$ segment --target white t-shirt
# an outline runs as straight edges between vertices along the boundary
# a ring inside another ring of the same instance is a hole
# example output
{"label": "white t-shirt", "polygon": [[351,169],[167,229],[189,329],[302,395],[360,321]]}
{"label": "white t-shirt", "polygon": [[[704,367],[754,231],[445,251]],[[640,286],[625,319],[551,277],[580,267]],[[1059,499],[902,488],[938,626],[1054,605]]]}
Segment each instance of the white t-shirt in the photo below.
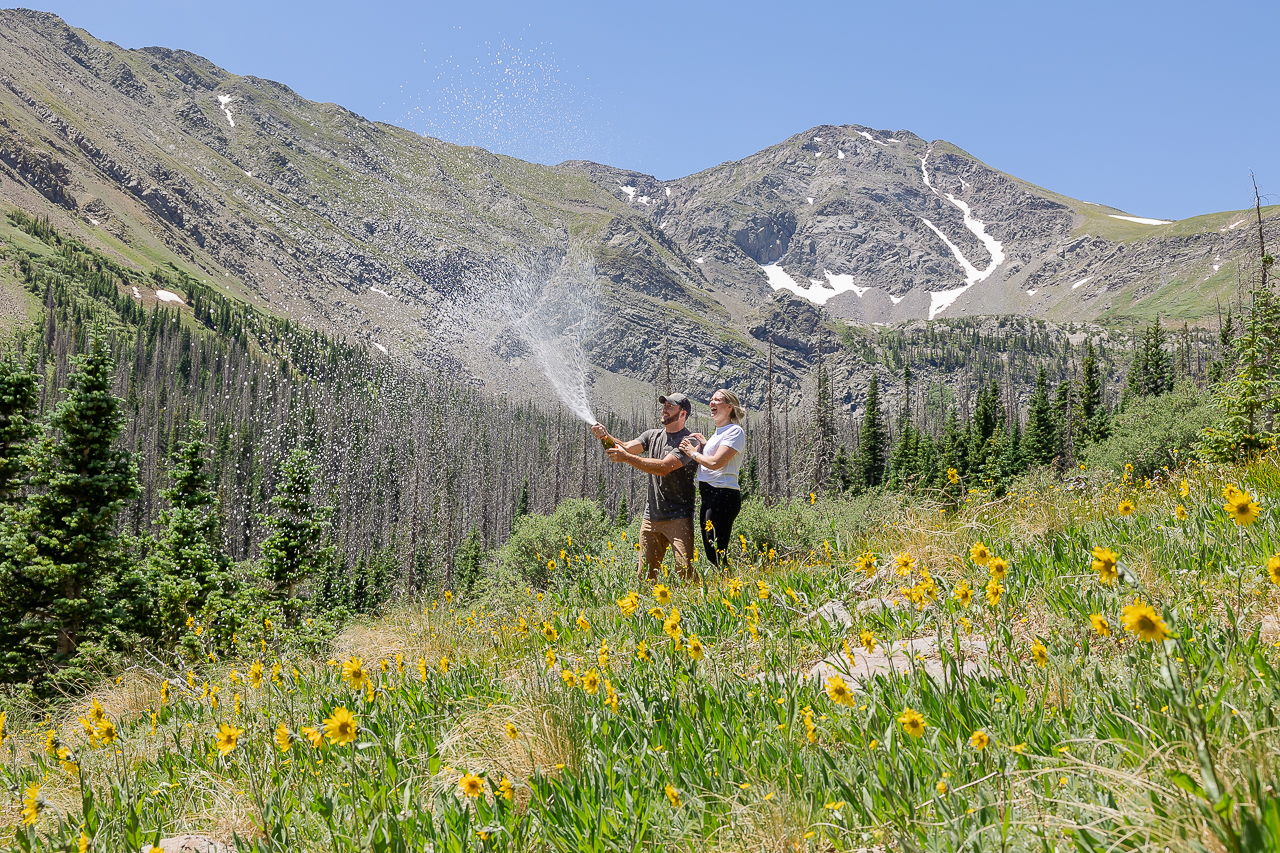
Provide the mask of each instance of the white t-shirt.
{"label": "white t-shirt", "polygon": [[706,456],[714,456],[720,446],[729,446],[738,452],[718,471],[714,471],[703,465],[699,465],[697,482],[705,482],[714,487],[740,489],[738,477],[744,457],[746,442],[746,433],[741,425],[730,423],[716,431],[700,452]]}

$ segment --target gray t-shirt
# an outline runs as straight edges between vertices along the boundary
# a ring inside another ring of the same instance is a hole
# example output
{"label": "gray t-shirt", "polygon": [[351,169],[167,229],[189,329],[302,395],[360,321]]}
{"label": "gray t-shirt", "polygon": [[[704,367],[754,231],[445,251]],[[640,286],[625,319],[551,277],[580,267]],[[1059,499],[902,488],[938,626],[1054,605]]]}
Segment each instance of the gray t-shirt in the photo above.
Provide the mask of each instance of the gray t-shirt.
{"label": "gray t-shirt", "polygon": [[697,470],[697,463],[678,449],[679,444],[691,433],[687,428],[671,434],[664,427],[644,431],[638,438],[648,458],[661,460],[673,452],[683,465],[665,476],[650,475],[648,479],[647,500],[644,517],[652,521],[664,521],[692,517],[695,504],[695,478]]}

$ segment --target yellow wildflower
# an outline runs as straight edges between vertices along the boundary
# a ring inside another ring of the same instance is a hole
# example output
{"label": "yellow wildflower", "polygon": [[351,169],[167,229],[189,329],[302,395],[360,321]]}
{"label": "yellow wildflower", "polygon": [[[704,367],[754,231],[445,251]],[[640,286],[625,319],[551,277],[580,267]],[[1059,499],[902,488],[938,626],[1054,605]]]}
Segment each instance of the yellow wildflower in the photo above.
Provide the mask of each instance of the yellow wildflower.
{"label": "yellow wildflower", "polygon": [[664,607],[670,603],[671,599],[671,593],[668,587],[662,584],[659,584],[654,587],[653,593],[654,597],[658,604]]}
{"label": "yellow wildflower", "polygon": [[362,659],[353,656],[343,664],[342,669],[343,677],[352,689],[359,691],[364,690],[370,685],[370,679],[363,666]]}
{"label": "yellow wildflower", "polygon": [[1122,613],[1122,623],[1124,628],[1142,640],[1151,642],[1162,641],[1169,633],[1168,627],[1158,612],[1154,608],[1136,598],[1134,603],[1123,608]]}
{"label": "yellow wildflower", "polygon": [[921,714],[913,709],[908,707],[904,711],[897,719],[906,733],[913,738],[918,738],[922,737],[927,724]]}
{"label": "yellow wildflower", "polygon": [[22,804],[21,816],[23,825],[31,826],[35,825],[42,810],[47,807],[47,802],[40,792],[40,787],[39,783],[33,783],[26,788]]}
{"label": "yellow wildflower", "polygon": [[986,583],[985,591],[986,599],[990,607],[997,607],[1005,587],[993,578]]}
{"label": "yellow wildflower", "polygon": [[1118,556],[1114,551],[1108,548],[1096,547],[1092,550],[1092,559],[1091,568],[1098,573],[1100,582],[1108,585],[1114,583],[1119,575],[1116,568]]}
{"label": "yellow wildflower", "polygon": [[617,599],[617,603],[623,615],[629,617],[635,612],[638,607],[640,599],[636,591],[632,591],[622,598]]}
{"label": "yellow wildflower", "polygon": [[615,689],[610,681],[607,678],[604,682],[606,697],[605,702],[615,714],[618,712],[618,697]]}
{"label": "yellow wildflower", "polygon": [[667,784],[664,789],[664,791],[673,808],[679,808],[681,805],[681,801],[680,792],[674,786]]}
{"label": "yellow wildflower", "polygon": [[1048,662],[1048,651],[1038,638],[1033,643],[1031,650],[1033,658],[1037,666],[1042,668],[1046,666]]}
{"label": "yellow wildflower", "polygon": [[986,566],[993,556],[990,551],[984,543],[979,541],[972,546],[969,553],[971,560],[977,565],[982,566]]}
{"label": "yellow wildflower", "polygon": [[355,717],[344,707],[337,707],[323,723],[325,735],[331,743],[341,746],[345,746],[355,740],[358,732],[358,725]]}
{"label": "yellow wildflower", "polygon": [[980,752],[986,748],[990,744],[990,739],[984,729],[978,729],[971,734],[969,741],[973,749]]}
{"label": "yellow wildflower", "polygon": [[1106,619],[1098,613],[1092,613],[1090,617],[1091,626],[1100,636],[1107,637],[1111,635],[1111,628],[1107,619]]}
{"label": "yellow wildflower", "polygon": [[222,723],[215,736],[214,745],[223,757],[227,756],[236,748],[239,736],[244,733],[244,730],[237,728],[226,723]]}
{"label": "yellow wildflower", "polygon": [[462,775],[459,780],[459,788],[462,794],[468,797],[474,798],[478,798],[483,791],[483,782],[481,778],[469,772]]}
{"label": "yellow wildflower", "polygon": [[1253,523],[1259,516],[1261,508],[1253,499],[1251,495],[1246,492],[1235,490],[1228,498],[1223,507],[1224,512],[1238,525],[1247,527]]}
{"label": "yellow wildflower", "polygon": [[1280,554],[1276,554],[1268,558],[1265,565],[1268,576],[1272,583],[1280,586]]}
{"label": "yellow wildflower", "polygon": [[876,638],[873,632],[869,630],[863,630],[860,634],[860,641],[863,648],[869,653],[874,653],[877,645]]}
{"label": "yellow wildflower", "polygon": [[828,677],[826,689],[828,695],[833,702],[844,705],[853,705],[853,694],[849,687],[839,675],[833,674]]}
{"label": "yellow wildflower", "polygon": [[598,691],[600,684],[600,676],[598,671],[593,667],[583,675],[581,681],[583,690],[589,695],[595,695]]}

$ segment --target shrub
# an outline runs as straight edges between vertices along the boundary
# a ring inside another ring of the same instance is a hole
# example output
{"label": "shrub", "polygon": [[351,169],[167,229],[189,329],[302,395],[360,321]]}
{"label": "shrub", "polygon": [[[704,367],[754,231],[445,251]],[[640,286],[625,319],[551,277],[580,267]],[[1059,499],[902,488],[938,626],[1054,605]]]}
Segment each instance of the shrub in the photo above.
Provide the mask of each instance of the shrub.
{"label": "shrub", "polygon": [[1134,478],[1151,478],[1165,466],[1173,468],[1186,461],[1196,444],[1203,429],[1212,423],[1214,414],[1207,395],[1189,383],[1180,383],[1172,393],[1135,400],[1113,418],[1110,437],[1088,448],[1084,460],[1092,466],[1119,470],[1132,463]]}
{"label": "shrub", "polygon": [[753,498],[744,502],[740,513],[734,525],[734,533],[745,538],[750,552],[767,551],[771,548],[776,550],[780,556],[786,556],[806,553],[819,543],[817,514],[807,501],[794,501],[778,503],[766,508],[762,500]]}
{"label": "shrub", "polygon": [[[551,570],[547,566],[548,559],[557,556],[563,548],[573,553],[594,552],[600,548],[614,528],[612,522],[594,501],[583,499],[562,501],[551,516],[531,515],[518,519],[509,540],[494,554],[488,573],[489,587],[514,585],[546,588],[552,580]],[[573,547],[568,547],[568,537],[573,538]]]}

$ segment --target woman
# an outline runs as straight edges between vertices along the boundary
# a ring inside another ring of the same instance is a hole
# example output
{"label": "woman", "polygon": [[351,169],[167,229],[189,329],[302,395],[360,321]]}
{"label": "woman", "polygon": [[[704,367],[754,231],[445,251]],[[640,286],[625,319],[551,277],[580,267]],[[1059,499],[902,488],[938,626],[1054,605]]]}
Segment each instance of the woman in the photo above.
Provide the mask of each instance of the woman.
{"label": "woman", "polygon": [[741,495],[738,477],[746,445],[746,434],[741,422],[745,412],[738,397],[730,391],[721,388],[715,392],[710,401],[710,412],[716,424],[716,431],[709,440],[700,434],[692,434],[681,443],[680,449],[700,464],[697,479],[701,500],[700,517],[704,549],[710,564],[719,567],[721,554],[727,551],[733,523],[741,508]]}

